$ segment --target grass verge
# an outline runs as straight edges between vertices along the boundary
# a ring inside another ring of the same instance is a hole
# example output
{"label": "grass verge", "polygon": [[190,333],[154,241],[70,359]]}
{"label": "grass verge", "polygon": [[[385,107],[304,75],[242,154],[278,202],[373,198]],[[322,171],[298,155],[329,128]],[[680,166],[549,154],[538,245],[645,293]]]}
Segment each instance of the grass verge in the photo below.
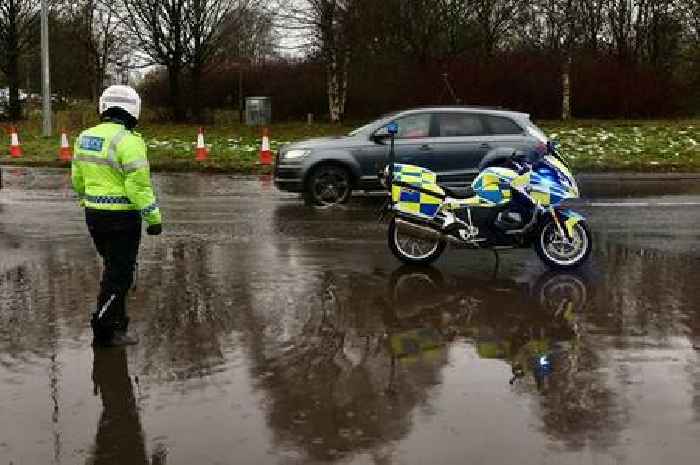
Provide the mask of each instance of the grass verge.
{"label": "grass verge", "polygon": [[[635,121],[629,120],[575,120],[564,123],[557,121],[544,121],[537,124],[552,138],[559,140],[563,154],[569,159],[575,171],[700,172],[700,119],[686,120]],[[187,171],[253,173],[268,173],[271,169],[257,164],[260,138],[258,129],[242,125],[223,125],[205,128],[205,141],[211,153],[206,161],[196,161],[194,157],[197,125],[152,124],[139,129],[148,145],[150,165],[154,171]],[[10,159],[8,147],[3,148],[0,163],[30,166],[69,166],[58,159],[59,137],[45,138],[41,136],[39,122],[30,121],[20,127],[20,137],[24,154],[22,158]],[[278,123],[271,126],[271,146],[273,151],[283,144],[307,138],[347,134],[355,125],[345,125],[290,123]],[[79,131],[76,127],[68,133],[72,141]],[[9,144],[9,135],[4,143]]]}

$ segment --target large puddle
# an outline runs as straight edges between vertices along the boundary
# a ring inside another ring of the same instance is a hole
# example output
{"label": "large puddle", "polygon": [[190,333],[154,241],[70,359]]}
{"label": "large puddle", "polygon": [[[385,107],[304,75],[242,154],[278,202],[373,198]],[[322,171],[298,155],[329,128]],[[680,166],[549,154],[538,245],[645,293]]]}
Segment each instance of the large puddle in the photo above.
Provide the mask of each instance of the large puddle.
{"label": "large puddle", "polygon": [[294,197],[277,194],[266,179],[161,175],[158,180],[166,217],[166,233],[160,238],[144,238],[136,287],[129,301],[131,318],[142,343],[129,349],[93,350],[87,320],[95,300],[101,267],[60,172],[24,170],[0,195],[0,464],[172,464],[344,463],[360,464],[567,463],[696,464],[700,431],[700,350],[700,291],[698,287],[697,210],[597,209],[589,210],[597,246],[591,265],[576,274],[546,271],[529,250],[501,254],[498,260],[490,252],[454,252],[429,269],[399,267],[385,246],[383,226],[376,224],[370,199],[333,211],[308,211]]}

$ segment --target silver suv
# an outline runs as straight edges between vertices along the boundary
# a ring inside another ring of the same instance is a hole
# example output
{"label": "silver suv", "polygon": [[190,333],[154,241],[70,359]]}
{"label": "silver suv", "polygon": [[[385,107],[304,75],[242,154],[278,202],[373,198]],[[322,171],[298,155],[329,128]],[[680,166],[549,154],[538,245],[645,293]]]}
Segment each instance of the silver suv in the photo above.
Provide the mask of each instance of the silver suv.
{"label": "silver suv", "polygon": [[303,140],[280,148],[275,167],[275,184],[279,190],[302,193],[308,204],[327,205],[348,202],[353,190],[373,191],[382,189],[378,177],[388,158],[388,134],[386,127],[389,122],[396,121],[400,127],[396,138],[396,161],[425,167],[437,173],[439,184],[454,188],[467,187],[483,166],[503,155],[504,151],[528,151],[545,148],[547,139],[544,133],[531,122],[528,114],[518,112],[472,107],[427,107],[392,113],[359,128],[342,137]]}

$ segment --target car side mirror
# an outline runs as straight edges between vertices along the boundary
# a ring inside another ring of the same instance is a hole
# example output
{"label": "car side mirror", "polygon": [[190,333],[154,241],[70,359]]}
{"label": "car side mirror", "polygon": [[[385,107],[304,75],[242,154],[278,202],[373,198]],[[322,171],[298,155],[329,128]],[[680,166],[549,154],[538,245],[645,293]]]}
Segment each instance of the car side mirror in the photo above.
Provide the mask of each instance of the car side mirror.
{"label": "car side mirror", "polygon": [[376,144],[386,145],[386,140],[396,136],[399,131],[399,125],[395,121],[391,121],[390,123],[374,132],[371,138]]}
{"label": "car side mirror", "polygon": [[384,145],[386,145],[386,141],[389,137],[389,134],[378,132],[375,133],[370,136],[370,139],[377,144]]}

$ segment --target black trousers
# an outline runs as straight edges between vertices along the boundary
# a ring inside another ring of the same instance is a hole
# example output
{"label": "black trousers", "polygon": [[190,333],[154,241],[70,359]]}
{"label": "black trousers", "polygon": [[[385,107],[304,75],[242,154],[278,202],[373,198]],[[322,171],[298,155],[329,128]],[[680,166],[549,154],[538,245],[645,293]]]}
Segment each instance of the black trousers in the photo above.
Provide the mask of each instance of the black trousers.
{"label": "black trousers", "polygon": [[104,267],[96,309],[91,322],[96,338],[107,340],[111,338],[115,330],[121,330],[126,331],[128,324],[126,304],[127,295],[133,283],[134,276],[141,236],[141,218],[139,212],[134,211],[122,212],[114,212],[86,209],[86,223],[96,248],[103,260]]}

